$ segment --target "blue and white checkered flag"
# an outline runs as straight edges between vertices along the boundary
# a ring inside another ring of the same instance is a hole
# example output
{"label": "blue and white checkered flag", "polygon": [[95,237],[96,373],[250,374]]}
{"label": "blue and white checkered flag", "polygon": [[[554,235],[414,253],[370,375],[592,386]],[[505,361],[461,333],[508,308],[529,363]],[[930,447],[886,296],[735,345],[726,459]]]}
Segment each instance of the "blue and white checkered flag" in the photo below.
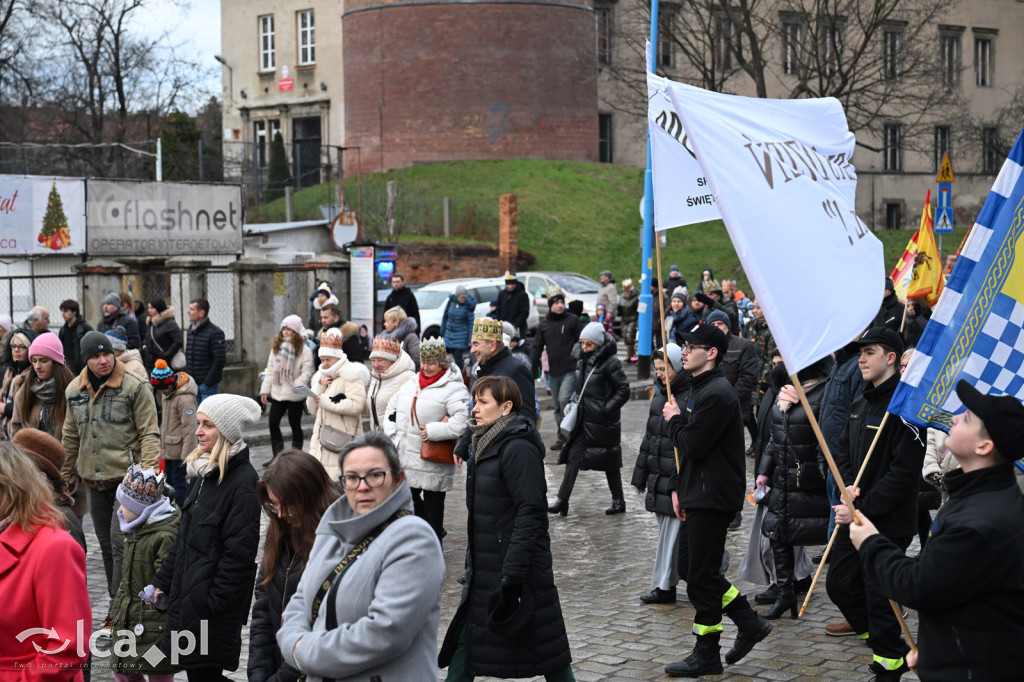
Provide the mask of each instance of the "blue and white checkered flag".
{"label": "blue and white checkered flag", "polygon": [[953,415],[964,409],[954,390],[957,383],[962,378],[984,394],[1011,395],[1024,401],[1024,173],[1024,134],[1022,130],[1003,166],[951,273],[946,286],[889,406],[889,411],[919,426],[950,430]]}

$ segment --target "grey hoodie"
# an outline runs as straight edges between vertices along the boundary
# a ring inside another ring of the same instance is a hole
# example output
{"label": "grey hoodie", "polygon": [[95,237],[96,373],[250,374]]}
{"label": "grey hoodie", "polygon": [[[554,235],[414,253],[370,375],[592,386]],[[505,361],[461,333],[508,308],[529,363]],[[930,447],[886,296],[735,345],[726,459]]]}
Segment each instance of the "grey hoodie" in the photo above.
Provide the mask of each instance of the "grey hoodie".
{"label": "grey hoodie", "polygon": [[[307,675],[307,682],[317,682],[327,675],[341,681],[367,681],[377,676],[383,681],[424,680],[437,678],[437,638],[445,563],[436,534],[424,520],[410,514],[392,523],[343,574],[335,606],[339,628],[326,631],[327,597],[323,601],[315,623],[310,627],[311,606],[321,583],[360,539],[399,509],[413,510],[412,496],[404,480],[390,497],[365,515],[355,515],[345,496],[329,506],[318,527],[316,539],[300,583],[283,614],[283,624],[276,636],[284,661]],[[293,648],[302,637],[296,653]]]}

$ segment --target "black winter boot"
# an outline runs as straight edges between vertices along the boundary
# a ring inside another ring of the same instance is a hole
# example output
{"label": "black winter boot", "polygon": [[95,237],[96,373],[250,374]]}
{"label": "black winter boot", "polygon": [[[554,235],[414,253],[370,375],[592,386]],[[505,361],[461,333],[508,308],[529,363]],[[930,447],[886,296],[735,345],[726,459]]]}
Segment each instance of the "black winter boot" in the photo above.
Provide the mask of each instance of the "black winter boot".
{"label": "black winter boot", "polygon": [[720,647],[719,643],[720,633],[714,633],[705,635],[698,635],[696,644],[691,654],[685,660],[669,664],[665,668],[665,673],[672,677],[696,678],[705,675],[720,674],[724,671],[720,656]]}
{"label": "black winter boot", "polygon": [[606,515],[612,515],[625,513],[626,509],[624,499],[613,499],[611,506],[606,509],[605,512]]}
{"label": "black winter boot", "polygon": [[568,500],[563,501],[561,498],[556,498],[554,502],[546,508],[549,514],[558,514],[562,516],[567,516],[568,508]]}
{"label": "black winter boot", "polygon": [[744,600],[726,613],[735,624],[739,630],[733,646],[724,656],[725,662],[730,665],[739,662],[752,650],[755,645],[765,639],[772,630],[772,624],[756,613],[741,595],[738,599]]}
{"label": "black winter boot", "polygon": [[788,582],[780,587],[778,597],[769,610],[763,614],[766,620],[775,620],[779,618],[789,609],[791,618],[797,618],[798,604],[793,582]]}
{"label": "black winter boot", "polygon": [[777,596],[771,607],[764,615],[765,620],[774,620],[780,618],[786,610],[790,610],[792,619],[797,616],[797,601],[793,579],[794,561],[792,547],[774,540],[770,544],[773,551],[774,563],[776,574],[776,581],[779,588]]}

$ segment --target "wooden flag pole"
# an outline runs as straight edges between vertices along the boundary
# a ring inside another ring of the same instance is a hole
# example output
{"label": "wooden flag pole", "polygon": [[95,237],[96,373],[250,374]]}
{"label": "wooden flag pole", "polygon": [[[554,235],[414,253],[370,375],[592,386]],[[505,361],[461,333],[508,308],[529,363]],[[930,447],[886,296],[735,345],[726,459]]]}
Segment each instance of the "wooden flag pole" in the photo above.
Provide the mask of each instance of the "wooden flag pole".
{"label": "wooden flag pole", "polygon": [[[660,237],[656,233],[655,240],[658,298],[658,305],[661,318],[661,322],[660,326],[662,341],[662,351],[666,368],[666,393],[669,404],[675,404],[674,398],[671,388],[671,383],[675,373],[667,354],[667,336],[665,328],[664,294],[661,289],[662,285],[661,257],[660,252]],[[674,453],[677,475],[680,473],[680,462],[678,448],[674,445],[673,449]]]}
{"label": "wooden flag pole", "polygon": [[[830,538],[811,584],[806,595],[798,617],[802,617],[809,603],[809,601],[819,579],[822,571],[827,562],[828,557],[838,532],[839,526],[836,524]],[[866,456],[859,470],[855,481],[853,485],[856,489],[860,481],[873,452],[890,413],[886,412],[879,427],[874,436]]]}
{"label": "wooden flag pole", "polygon": [[[810,406],[802,387],[797,379],[796,375],[791,375],[790,377],[797,392],[801,403],[804,408],[812,428],[825,456],[845,504],[850,512],[853,523],[861,525],[851,497],[836,466],[835,462],[822,435],[816,418]],[[890,600],[890,604],[912,651],[917,652],[916,645],[902,616],[902,612],[894,601]],[[882,428],[882,424],[877,431],[880,435]]]}

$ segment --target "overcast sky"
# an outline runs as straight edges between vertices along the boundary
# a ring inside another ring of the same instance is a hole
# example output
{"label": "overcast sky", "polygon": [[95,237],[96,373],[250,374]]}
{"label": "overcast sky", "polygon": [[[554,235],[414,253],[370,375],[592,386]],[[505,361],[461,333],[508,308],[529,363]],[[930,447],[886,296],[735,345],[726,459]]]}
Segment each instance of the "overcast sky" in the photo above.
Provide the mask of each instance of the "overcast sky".
{"label": "overcast sky", "polygon": [[[144,22],[138,24],[145,30],[149,30],[155,37],[165,30],[170,30],[172,44],[179,44],[182,56],[195,58],[203,67],[202,71],[196,74],[196,98],[190,98],[196,107],[200,106],[212,95],[222,98],[221,68],[212,56],[220,52],[221,40],[220,2],[216,0],[192,0],[184,10],[170,0],[151,0]],[[205,87],[206,95],[200,95]]]}

